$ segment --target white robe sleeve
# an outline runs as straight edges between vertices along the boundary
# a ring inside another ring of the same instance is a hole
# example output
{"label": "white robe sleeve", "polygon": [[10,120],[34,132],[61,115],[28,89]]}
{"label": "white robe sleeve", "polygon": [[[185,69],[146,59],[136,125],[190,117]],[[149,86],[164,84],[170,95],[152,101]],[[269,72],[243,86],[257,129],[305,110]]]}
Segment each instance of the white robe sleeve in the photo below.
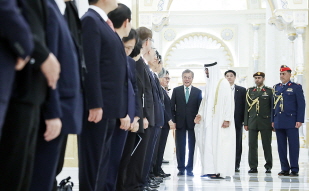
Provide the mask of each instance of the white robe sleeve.
{"label": "white robe sleeve", "polygon": [[201,115],[201,121],[203,121],[204,114],[205,110],[205,101],[206,103],[205,99],[206,101],[205,97],[206,97],[205,95],[202,99],[202,101],[201,101],[199,109],[197,115]]}
{"label": "white robe sleeve", "polygon": [[232,121],[234,118],[234,100],[233,96],[232,91],[229,84],[227,80],[224,80],[220,89],[222,91],[218,94],[224,97],[222,98],[225,100],[222,100],[224,104],[223,113],[224,116],[223,117],[224,121]]}

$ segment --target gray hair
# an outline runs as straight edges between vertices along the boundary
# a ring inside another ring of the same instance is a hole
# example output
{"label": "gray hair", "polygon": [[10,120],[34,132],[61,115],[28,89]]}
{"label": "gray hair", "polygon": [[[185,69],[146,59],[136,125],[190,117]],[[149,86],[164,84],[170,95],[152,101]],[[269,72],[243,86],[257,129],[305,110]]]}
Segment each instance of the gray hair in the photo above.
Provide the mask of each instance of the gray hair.
{"label": "gray hair", "polygon": [[163,68],[162,69],[158,74],[158,78],[162,78],[166,76],[167,72],[167,70]]}
{"label": "gray hair", "polygon": [[191,70],[187,69],[182,72],[182,76],[186,73],[191,73],[192,74],[192,78],[194,78],[194,74]]}

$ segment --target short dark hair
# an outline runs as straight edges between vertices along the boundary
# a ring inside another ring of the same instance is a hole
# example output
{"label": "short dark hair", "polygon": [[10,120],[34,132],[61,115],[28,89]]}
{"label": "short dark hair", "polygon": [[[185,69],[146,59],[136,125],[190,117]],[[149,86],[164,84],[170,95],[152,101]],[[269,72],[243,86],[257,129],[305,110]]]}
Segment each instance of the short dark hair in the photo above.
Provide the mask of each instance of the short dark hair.
{"label": "short dark hair", "polygon": [[145,27],[140,27],[136,29],[137,34],[140,39],[140,40],[144,41],[148,39],[148,38],[152,38],[152,31],[149,29]]}
{"label": "short dark hair", "polygon": [[167,69],[166,71],[166,75],[169,75],[169,71]]}
{"label": "short dark hair", "polygon": [[138,38],[137,35],[136,30],[132,28],[130,31],[129,35],[127,37],[123,37],[122,40],[124,43],[125,43],[133,39],[135,39],[136,44],[138,42]]}
{"label": "short dark hair", "polygon": [[162,58],[158,51],[156,49],[156,55],[158,60],[159,60],[158,64],[161,64],[161,58]]}
{"label": "short dark hair", "polygon": [[126,20],[128,19],[130,23],[131,19],[131,10],[125,5],[121,3],[118,3],[118,7],[114,10],[108,13],[108,17],[112,22],[115,29],[121,28],[121,27]]}
{"label": "short dark hair", "polygon": [[89,5],[91,5],[95,4],[100,0],[88,0]]}
{"label": "short dark hair", "polygon": [[187,69],[182,72],[182,76],[186,73],[191,73],[192,74],[192,78],[194,78],[194,74],[191,70]]}
{"label": "short dark hair", "polygon": [[143,41],[139,40],[138,41],[135,45],[133,50],[129,56],[133,58],[139,55],[141,51],[142,47],[142,42]]}
{"label": "short dark hair", "polygon": [[227,73],[233,73],[233,74],[236,78],[236,72],[233,70],[229,70],[225,72],[224,75],[225,77]]}
{"label": "short dark hair", "polygon": [[293,72],[291,70],[287,70],[288,74],[289,73]]}

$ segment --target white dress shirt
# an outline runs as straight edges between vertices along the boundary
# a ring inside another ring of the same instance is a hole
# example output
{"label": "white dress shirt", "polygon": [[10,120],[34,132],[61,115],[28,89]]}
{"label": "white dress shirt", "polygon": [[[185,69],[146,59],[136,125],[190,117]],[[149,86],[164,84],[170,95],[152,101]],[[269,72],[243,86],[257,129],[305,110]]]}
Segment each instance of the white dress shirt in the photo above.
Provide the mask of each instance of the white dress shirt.
{"label": "white dress shirt", "polygon": [[90,5],[89,8],[93,9],[95,11],[103,18],[105,22],[108,20],[108,17],[107,14],[104,12],[105,11],[100,8],[94,5]]}
{"label": "white dress shirt", "polygon": [[235,85],[234,83],[231,87],[232,93],[234,96],[235,94]]}
{"label": "white dress shirt", "polygon": [[66,6],[65,2],[62,0],[55,0],[56,3],[62,15],[64,15],[65,12]]}

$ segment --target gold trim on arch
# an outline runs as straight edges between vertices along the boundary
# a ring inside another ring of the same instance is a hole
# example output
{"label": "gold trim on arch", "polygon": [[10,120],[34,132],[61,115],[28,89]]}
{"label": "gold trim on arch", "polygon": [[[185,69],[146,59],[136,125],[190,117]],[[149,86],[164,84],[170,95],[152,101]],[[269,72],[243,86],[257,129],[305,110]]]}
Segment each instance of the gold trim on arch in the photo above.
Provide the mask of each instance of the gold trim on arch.
{"label": "gold trim on arch", "polygon": [[198,36],[207,37],[217,41],[224,49],[227,53],[228,59],[226,59],[230,61],[229,64],[230,66],[234,66],[234,62],[232,54],[230,50],[226,44],[220,39],[217,37],[213,35],[208,33],[198,32],[193,32],[195,33],[190,33],[183,36],[179,38],[170,46],[166,52],[164,61],[164,65],[167,66],[168,64],[168,60],[170,59],[167,59],[170,55],[171,57],[171,53],[174,47],[175,49],[177,44],[178,44],[185,39],[191,37]]}

